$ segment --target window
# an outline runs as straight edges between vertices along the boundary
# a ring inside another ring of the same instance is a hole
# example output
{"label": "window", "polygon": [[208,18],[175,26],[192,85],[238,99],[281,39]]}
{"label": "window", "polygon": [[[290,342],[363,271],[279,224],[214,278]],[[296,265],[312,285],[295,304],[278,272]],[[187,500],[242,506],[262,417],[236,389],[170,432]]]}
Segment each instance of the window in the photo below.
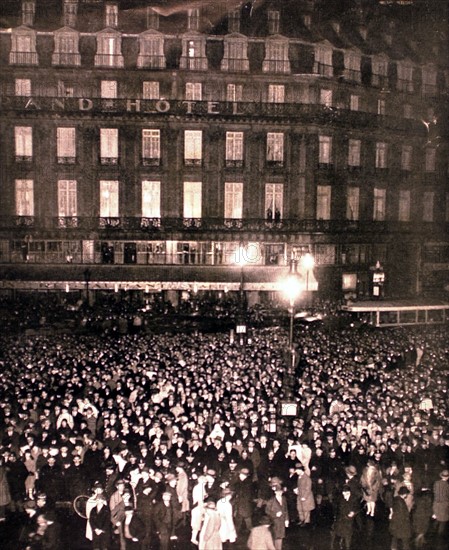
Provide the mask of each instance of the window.
{"label": "window", "polygon": [[17,65],[38,65],[38,58],[36,48],[36,34],[33,30],[20,27],[17,29],[13,29],[11,36],[12,44],[9,59],[9,63]]}
{"label": "window", "polygon": [[206,40],[204,36],[196,36],[186,36],[182,41],[182,52],[180,60],[180,69],[201,70],[207,70],[208,67],[206,53]]}
{"label": "window", "polygon": [[347,220],[354,221],[359,221],[359,209],[360,195],[360,191],[359,187],[348,187],[347,192],[346,215]]}
{"label": "window", "polygon": [[117,98],[117,81],[115,80],[102,80],[101,83],[101,88],[100,90],[101,98],[106,99],[113,99]]}
{"label": "window", "polygon": [[160,83],[157,81],[145,81],[143,82],[143,86],[142,95],[143,99],[151,100],[152,99],[160,99]]}
{"label": "window", "polygon": [[74,97],[75,95],[75,90],[73,84],[66,81],[58,80],[58,86],[57,91],[58,97]]}
{"label": "window", "polygon": [[160,137],[160,130],[156,129],[142,129],[142,161],[144,165],[159,165],[161,156]]}
{"label": "window", "polygon": [[15,179],[15,196],[16,216],[34,216],[34,184],[33,180],[29,179]]}
{"label": "window", "polygon": [[438,73],[436,67],[432,66],[422,67],[422,91],[424,95],[436,96],[438,90],[437,81],[437,77]]}
{"label": "window", "polygon": [[78,33],[65,29],[54,32],[55,44],[55,48],[52,57],[52,65],[64,65],[79,66],[81,63],[81,57],[79,53],[79,37]]}
{"label": "window", "polygon": [[57,191],[58,195],[58,217],[64,218],[77,216],[77,184],[76,180],[58,180],[58,187]]}
{"label": "window", "polygon": [[377,104],[377,114],[380,115],[385,115],[386,113],[386,103],[384,99],[378,99]]}
{"label": "window", "polygon": [[328,107],[332,107],[332,99],[333,93],[332,95],[332,90],[328,89],[321,89],[320,92],[320,104],[325,106]]}
{"label": "window", "polygon": [[202,131],[194,131],[186,130],[184,133],[184,158],[185,164],[190,165],[201,165],[202,157]]}
{"label": "window", "polygon": [[195,101],[201,101],[202,99],[202,83],[195,83],[187,82],[186,85],[186,89],[185,94],[186,100]]}
{"label": "window", "polygon": [[359,110],[360,96],[352,94],[350,96],[350,110],[354,111],[358,111]]}
{"label": "window", "polygon": [[276,39],[272,38],[267,38],[265,42],[265,57],[262,66],[262,71],[265,73],[269,72],[276,73],[289,73],[291,69],[289,58],[289,44],[288,40],[282,38],[280,39],[276,37]]}
{"label": "window", "polygon": [[344,57],[344,64],[345,68],[344,73],[346,79],[353,82],[361,82],[361,56],[357,53],[353,51],[346,51]]}
{"label": "window", "polygon": [[184,182],[184,190],[183,213],[183,217],[188,219],[197,218],[201,218],[202,214],[202,182]]}
{"label": "window", "polygon": [[373,204],[373,221],[385,221],[386,213],[386,189],[376,188],[374,189]]}
{"label": "window", "polygon": [[142,211],[141,215],[145,218],[161,218],[161,210],[160,206],[161,198],[161,185],[160,181],[154,181],[142,180]]}
{"label": "window", "polygon": [[423,197],[422,221],[426,222],[434,222],[434,192],[430,191],[431,192],[424,192]]}
{"label": "window", "polygon": [[406,222],[410,221],[410,217],[411,195],[410,190],[399,190],[399,203],[398,220],[401,222]]}
{"label": "window", "polygon": [[434,148],[428,147],[425,151],[425,171],[428,172],[435,172],[436,168],[436,149]]}
{"label": "window", "polygon": [[68,163],[74,163],[76,158],[76,135],[74,127],[58,127],[57,130],[57,160],[59,164]]}
{"label": "window", "polygon": [[268,14],[268,30],[269,34],[278,34],[280,31],[280,13],[279,11],[269,10],[267,16]]}
{"label": "window", "polygon": [[377,86],[383,88],[388,87],[388,59],[379,57],[377,59],[376,57],[372,59],[372,73],[371,82],[373,86]]}
{"label": "window", "polygon": [[333,63],[332,59],[333,53],[331,48],[324,47],[318,45],[315,49],[314,73],[324,76],[333,76]]}
{"label": "window", "polygon": [[397,62],[397,89],[400,91],[409,92],[413,92],[414,88],[413,83],[413,66],[407,63],[403,63]]}
{"label": "window", "polygon": [[137,68],[143,68],[162,69],[166,67],[166,62],[164,52],[164,40],[163,36],[154,33],[150,31],[148,31],[139,36],[139,52],[137,60]]}
{"label": "window", "polygon": [[283,85],[279,85],[269,84],[268,89],[268,102],[273,103],[284,103],[285,95],[285,86]]}
{"label": "window", "polygon": [[350,139],[348,149],[348,165],[353,167],[360,166],[361,148],[361,140]]}
{"label": "window", "polygon": [[114,4],[106,4],[105,9],[105,23],[106,27],[110,27],[114,28],[117,27],[118,23],[118,5]]}
{"label": "window", "polygon": [[232,102],[242,101],[243,97],[243,85],[239,84],[235,84],[229,83],[231,84],[227,84],[226,93],[226,99],[227,101]]}
{"label": "window", "polygon": [[319,164],[330,164],[332,161],[332,137],[328,136],[319,136]]}
{"label": "window", "polygon": [[109,129],[101,128],[100,131],[100,158],[102,164],[118,164],[118,129],[114,128],[107,128]]}
{"label": "window", "polygon": [[108,32],[101,32],[97,34],[97,51],[94,62],[96,67],[114,67],[119,68],[124,66],[124,59],[121,53],[121,35],[117,32],[110,31]]}
{"label": "window", "polygon": [[378,142],[377,141],[376,146],[375,167],[379,169],[383,169],[387,167],[387,144],[384,142]]}
{"label": "window", "polygon": [[331,186],[327,185],[318,185],[317,188],[316,218],[318,220],[331,220]]}
{"label": "window", "polygon": [[78,1],[65,1],[63,7],[63,11],[64,9],[63,16],[64,26],[75,27],[76,23],[76,19],[78,6]]}
{"label": "window", "polygon": [[226,132],[226,166],[234,166],[241,167],[243,164],[243,132]]}
{"label": "window", "polygon": [[405,171],[410,171],[412,168],[412,150],[413,152],[412,146],[408,145],[404,145],[402,146],[401,157],[401,169]]}
{"label": "window", "polygon": [[119,216],[119,182],[115,180],[100,180],[100,218],[115,218]]}
{"label": "window", "polygon": [[265,186],[265,209],[266,217],[267,221],[273,221],[277,222],[281,220],[283,216],[283,184],[279,183],[267,183]]}
{"label": "window", "polygon": [[16,160],[21,161],[31,161],[33,156],[33,148],[32,131],[32,127],[15,126],[15,152]]}
{"label": "window", "polygon": [[224,219],[242,219],[243,205],[243,183],[239,182],[225,182],[224,212]]}
{"label": "window", "polygon": [[230,36],[225,36],[223,41],[224,47],[223,56],[220,67],[222,71],[241,72],[249,71],[248,46],[248,42],[247,38],[240,35],[236,36],[232,35]]}
{"label": "window", "polygon": [[27,96],[27,97],[31,96],[31,80],[29,79],[15,79],[15,95],[18,96]]}
{"label": "window", "polygon": [[267,144],[266,159],[269,164],[283,165],[284,159],[284,133],[273,133],[269,132],[267,135]]}

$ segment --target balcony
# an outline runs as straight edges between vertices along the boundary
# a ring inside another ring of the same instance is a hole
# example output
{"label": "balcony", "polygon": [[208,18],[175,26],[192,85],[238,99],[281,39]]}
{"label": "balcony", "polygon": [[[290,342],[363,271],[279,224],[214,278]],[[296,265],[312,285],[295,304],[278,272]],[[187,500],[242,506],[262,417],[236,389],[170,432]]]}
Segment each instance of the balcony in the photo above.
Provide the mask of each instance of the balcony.
{"label": "balcony", "polygon": [[96,54],[94,61],[95,67],[101,67],[110,68],[108,67],[117,68],[124,68],[124,59],[122,55],[112,54]]}
{"label": "balcony", "polygon": [[332,77],[334,72],[333,67],[332,65],[328,65],[320,62],[315,62],[314,65],[313,71],[314,73],[319,75],[328,77]]}
{"label": "balcony", "polygon": [[15,65],[38,65],[38,56],[36,52],[21,52],[11,51],[9,58],[9,63]]}
{"label": "balcony", "polygon": [[81,66],[81,57],[79,53],[67,53],[55,52],[52,56],[52,66]]}
{"label": "balcony", "polygon": [[262,66],[262,71],[265,73],[289,74],[291,71],[290,63],[288,59],[286,60],[264,60]]}
{"label": "balcony", "polygon": [[237,72],[245,72],[249,71],[249,59],[244,59],[224,58],[221,63],[221,67],[220,67],[222,71]]}
{"label": "balcony", "polygon": [[117,166],[119,162],[119,159],[116,157],[100,157],[100,164],[103,166]]}
{"label": "balcony", "polygon": [[16,155],[15,157],[15,161],[18,163],[30,163],[33,161],[33,157],[32,156],[20,155]]}
{"label": "balcony", "polygon": [[243,168],[243,166],[244,164],[242,159],[237,160],[231,159],[227,159],[226,158],[225,163],[226,168]]}
{"label": "balcony", "polygon": [[79,220],[77,216],[63,217],[62,216],[57,218],[57,224],[59,228],[78,228],[79,224]]}
{"label": "balcony", "polygon": [[142,157],[141,162],[142,166],[148,167],[153,166],[151,167],[160,166],[161,162],[161,159],[158,157],[151,157],[153,158],[147,157]]}
{"label": "balcony", "polygon": [[72,165],[76,164],[76,157],[72,156],[68,157],[64,157],[58,156],[57,159],[57,164],[64,165]]}
{"label": "balcony", "polygon": [[165,69],[166,65],[166,61],[163,55],[158,56],[154,55],[145,55],[139,54],[137,60],[137,67],[147,69]]}

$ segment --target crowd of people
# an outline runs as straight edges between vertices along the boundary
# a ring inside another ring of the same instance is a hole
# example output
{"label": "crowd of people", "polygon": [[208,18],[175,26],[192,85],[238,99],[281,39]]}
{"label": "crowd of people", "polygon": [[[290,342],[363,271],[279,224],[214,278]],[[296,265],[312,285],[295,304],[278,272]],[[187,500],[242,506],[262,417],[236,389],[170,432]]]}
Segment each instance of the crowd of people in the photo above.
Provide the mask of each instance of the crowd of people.
{"label": "crowd of people", "polygon": [[31,549],[60,549],[61,527],[56,510],[71,504],[85,519],[84,548],[107,549],[169,550],[180,535],[188,531],[191,544],[201,550],[240,548],[279,550],[292,527],[308,530],[326,509],[333,517],[329,540],[333,548],[351,549],[357,532],[368,526],[367,547],[377,525],[388,525],[391,549],[425,548],[427,540],[447,542],[449,514],[449,417],[448,413],[449,343],[447,326],[409,329],[331,329],[318,324],[295,327],[295,361],[286,353],[287,335],[279,326],[253,330],[246,341],[233,341],[229,333],[145,334],[77,334],[65,333],[26,336],[22,333],[0,336],[0,525],[20,521],[18,548]]}

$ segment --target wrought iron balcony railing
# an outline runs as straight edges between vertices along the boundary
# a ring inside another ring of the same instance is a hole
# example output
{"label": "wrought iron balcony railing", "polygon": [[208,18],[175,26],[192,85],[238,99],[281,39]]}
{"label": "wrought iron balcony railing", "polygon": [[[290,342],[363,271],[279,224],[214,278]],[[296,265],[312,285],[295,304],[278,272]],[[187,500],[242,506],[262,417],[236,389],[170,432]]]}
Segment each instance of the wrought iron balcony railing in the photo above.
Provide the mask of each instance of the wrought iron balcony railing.
{"label": "wrought iron balcony railing", "polygon": [[35,232],[53,231],[58,229],[73,231],[73,238],[85,231],[98,231],[100,236],[103,231],[111,231],[125,238],[127,232],[132,231],[134,235],[141,233],[143,239],[148,233],[155,232],[162,234],[176,232],[198,232],[202,234],[219,231],[240,232],[279,233],[283,234],[298,233],[372,233],[380,234],[397,233],[429,234],[437,232],[446,232],[449,228],[449,224],[442,222],[428,222],[371,221],[291,219],[268,220],[264,218],[255,218],[247,219],[230,218],[136,217],[92,217],[76,216],[62,217],[4,216],[0,219],[0,231],[10,231],[13,235],[19,227],[31,229]]}

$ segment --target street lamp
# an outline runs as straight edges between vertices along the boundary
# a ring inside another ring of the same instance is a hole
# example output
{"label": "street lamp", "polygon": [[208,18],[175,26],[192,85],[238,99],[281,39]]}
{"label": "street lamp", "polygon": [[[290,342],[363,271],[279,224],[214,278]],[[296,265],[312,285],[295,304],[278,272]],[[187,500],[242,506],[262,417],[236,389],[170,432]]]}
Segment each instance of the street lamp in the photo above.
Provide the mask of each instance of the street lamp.
{"label": "street lamp", "polygon": [[306,287],[305,289],[307,293],[309,290],[309,272],[313,269],[315,264],[315,260],[312,254],[308,253],[307,253],[301,257],[301,262],[302,266],[306,273]]}
{"label": "street lamp", "polygon": [[284,280],[283,289],[285,295],[289,301],[290,324],[289,335],[289,347],[291,354],[292,367],[294,362],[293,355],[293,329],[295,309],[295,302],[300,295],[303,287],[299,274],[297,272],[297,260],[292,259],[290,262],[290,268],[288,277]]}
{"label": "street lamp", "polygon": [[240,339],[240,343],[243,344],[245,339],[246,331],[246,326],[244,310],[245,303],[244,286],[244,267],[247,263],[246,259],[246,255],[245,248],[241,244],[235,254],[235,264],[240,266],[240,274],[239,295],[239,299],[240,319],[238,319],[236,326],[236,331]]}

